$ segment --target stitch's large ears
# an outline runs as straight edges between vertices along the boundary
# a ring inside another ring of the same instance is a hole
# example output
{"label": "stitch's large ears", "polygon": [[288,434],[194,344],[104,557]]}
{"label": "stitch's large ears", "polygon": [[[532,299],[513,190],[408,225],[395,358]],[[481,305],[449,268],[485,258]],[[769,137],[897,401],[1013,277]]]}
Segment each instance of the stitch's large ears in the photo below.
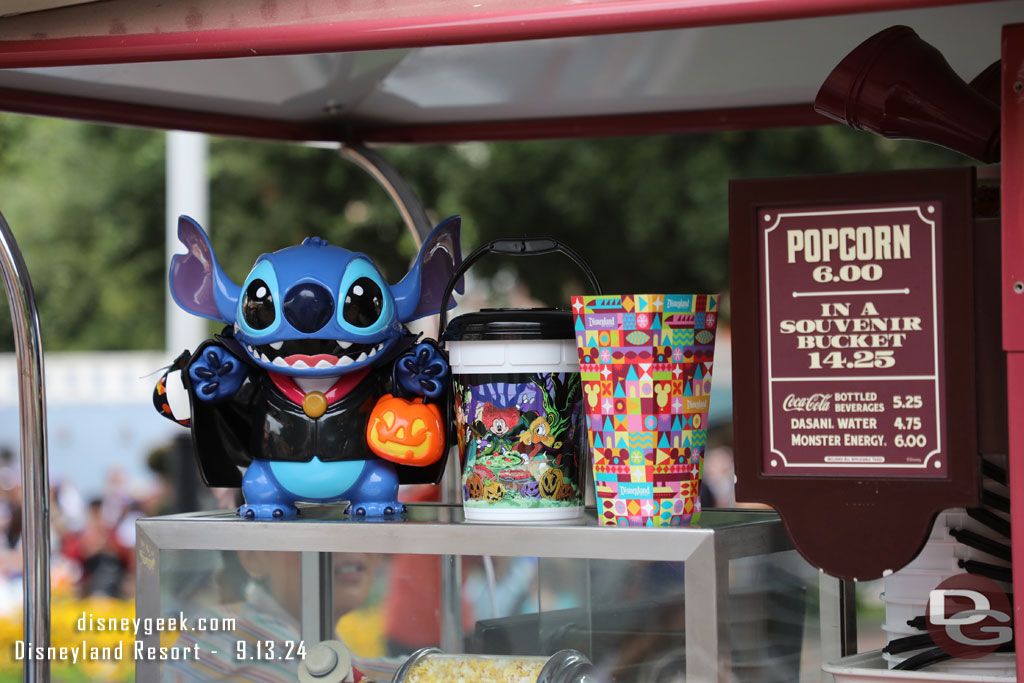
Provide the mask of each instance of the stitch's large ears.
{"label": "stitch's large ears", "polygon": [[[402,323],[439,313],[445,288],[462,261],[459,236],[461,216],[452,216],[440,223],[424,241],[416,262],[406,276],[391,288],[396,303],[398,318]],[[461,278],[455,290],[460,294],[464,291]],[[448,307],[454,307],[455,303],[453,299]]]}
{"label": "stitch's large ears", "polygon": [[227,323],[234,322],[236,304],[240,294],[240,287],[230,280],[218,265],[208,238],[204,231],[192,218],[183,215],[179,218],[178,237],[188,253],[175,255],[171,260],[169,281],[172,296],[179,307],[195,315]]}

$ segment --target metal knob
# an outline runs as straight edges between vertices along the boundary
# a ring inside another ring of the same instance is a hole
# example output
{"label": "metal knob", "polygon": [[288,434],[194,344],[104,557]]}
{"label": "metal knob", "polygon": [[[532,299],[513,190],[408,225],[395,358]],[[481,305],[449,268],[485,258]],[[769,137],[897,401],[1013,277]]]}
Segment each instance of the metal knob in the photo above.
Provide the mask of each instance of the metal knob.
{"label": "metal knob", "polygon": [[350,652],[344,644],[336,640],[328,640],[319,643],[309,649],[303,661],[299,667],[299,683],[342,683],[352,680],[352,660]]}

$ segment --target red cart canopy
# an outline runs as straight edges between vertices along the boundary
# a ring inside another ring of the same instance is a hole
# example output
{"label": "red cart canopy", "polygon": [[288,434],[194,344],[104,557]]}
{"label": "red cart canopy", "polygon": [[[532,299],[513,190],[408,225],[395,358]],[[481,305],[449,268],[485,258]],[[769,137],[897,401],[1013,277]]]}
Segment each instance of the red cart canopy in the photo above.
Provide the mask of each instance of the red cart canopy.
{"label": "red cart canopy", "polygon": [[[183,3],[149,0],[108,0],[0,17],[0,108],[11,111],[223,134],[287,139],[380,142],[419,142],[661,133],[827,123],[810,109],[816,91],[833,66],[865,37],[894,24],[909,25],[945,55],[955,70],[968,81],[998,58],[1000,27],[1024,19],[1024,2],[945,3],[883,0],[443,0],[416,2],[393,0],[199,0]],[[34,3],[6,0],[0,11],[16,11]]]}

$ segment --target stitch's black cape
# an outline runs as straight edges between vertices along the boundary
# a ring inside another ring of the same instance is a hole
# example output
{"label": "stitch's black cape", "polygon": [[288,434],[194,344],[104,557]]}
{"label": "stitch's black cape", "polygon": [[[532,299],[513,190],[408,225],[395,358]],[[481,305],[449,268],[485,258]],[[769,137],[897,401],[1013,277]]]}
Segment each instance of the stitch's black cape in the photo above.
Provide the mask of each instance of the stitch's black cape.
{"label": "stitch's black cape", "polygon": [[[406,350],[415,342],[415,336],[407,335],[387,358],[344,397],[330,406],[323,416],[313,420],[278,390],[264,370],[253,365],[241,388],[230,399],[217,403],[204,402],[196,398],[186,367],[182,374],[191,402],[191,429],[196,459],[204,482],[211,487],[240,487],[243,469],[255,458],[278,461],[309,462],[315,455],[324,461],[365,460],[376,458],[366,444],[365,436],[367,419],[378,398],[392,391],[391,367],[393,359]],[[416,467],[394,464],[402,484],[438,483],[443,472],[445,461],[444,456],[440,461],[427,467]],[[220,343],[244,362],[248,362],[247,357],[228,336],[202,343],[189,362],[190,367],[209,345]]]}

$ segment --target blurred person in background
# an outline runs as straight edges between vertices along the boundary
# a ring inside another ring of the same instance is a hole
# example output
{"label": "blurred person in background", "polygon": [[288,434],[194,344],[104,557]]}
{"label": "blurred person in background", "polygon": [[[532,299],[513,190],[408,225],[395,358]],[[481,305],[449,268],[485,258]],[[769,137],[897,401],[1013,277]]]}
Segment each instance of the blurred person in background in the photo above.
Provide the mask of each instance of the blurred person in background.
{"label": "blurred person in background", "polygon": [[114,527],[108,522],[103,512],[104,500],[94,497],[89,503],[84,527],[79,533],[69,536],[63,546],[63,553],[80,564],[83,569],[78,591],[81,597],[97,596],[122,597],[122,583],[128,570],[128,566],[122,548],[118,545],[114,532]]}
{"label": "blurred person in background", "polygon": [[0,489],[0,612],[20,609],[22,597],[21,592],[22,557],[20,540],[21,530],[21,512],[20,485],[12,482],[10,486]]}

